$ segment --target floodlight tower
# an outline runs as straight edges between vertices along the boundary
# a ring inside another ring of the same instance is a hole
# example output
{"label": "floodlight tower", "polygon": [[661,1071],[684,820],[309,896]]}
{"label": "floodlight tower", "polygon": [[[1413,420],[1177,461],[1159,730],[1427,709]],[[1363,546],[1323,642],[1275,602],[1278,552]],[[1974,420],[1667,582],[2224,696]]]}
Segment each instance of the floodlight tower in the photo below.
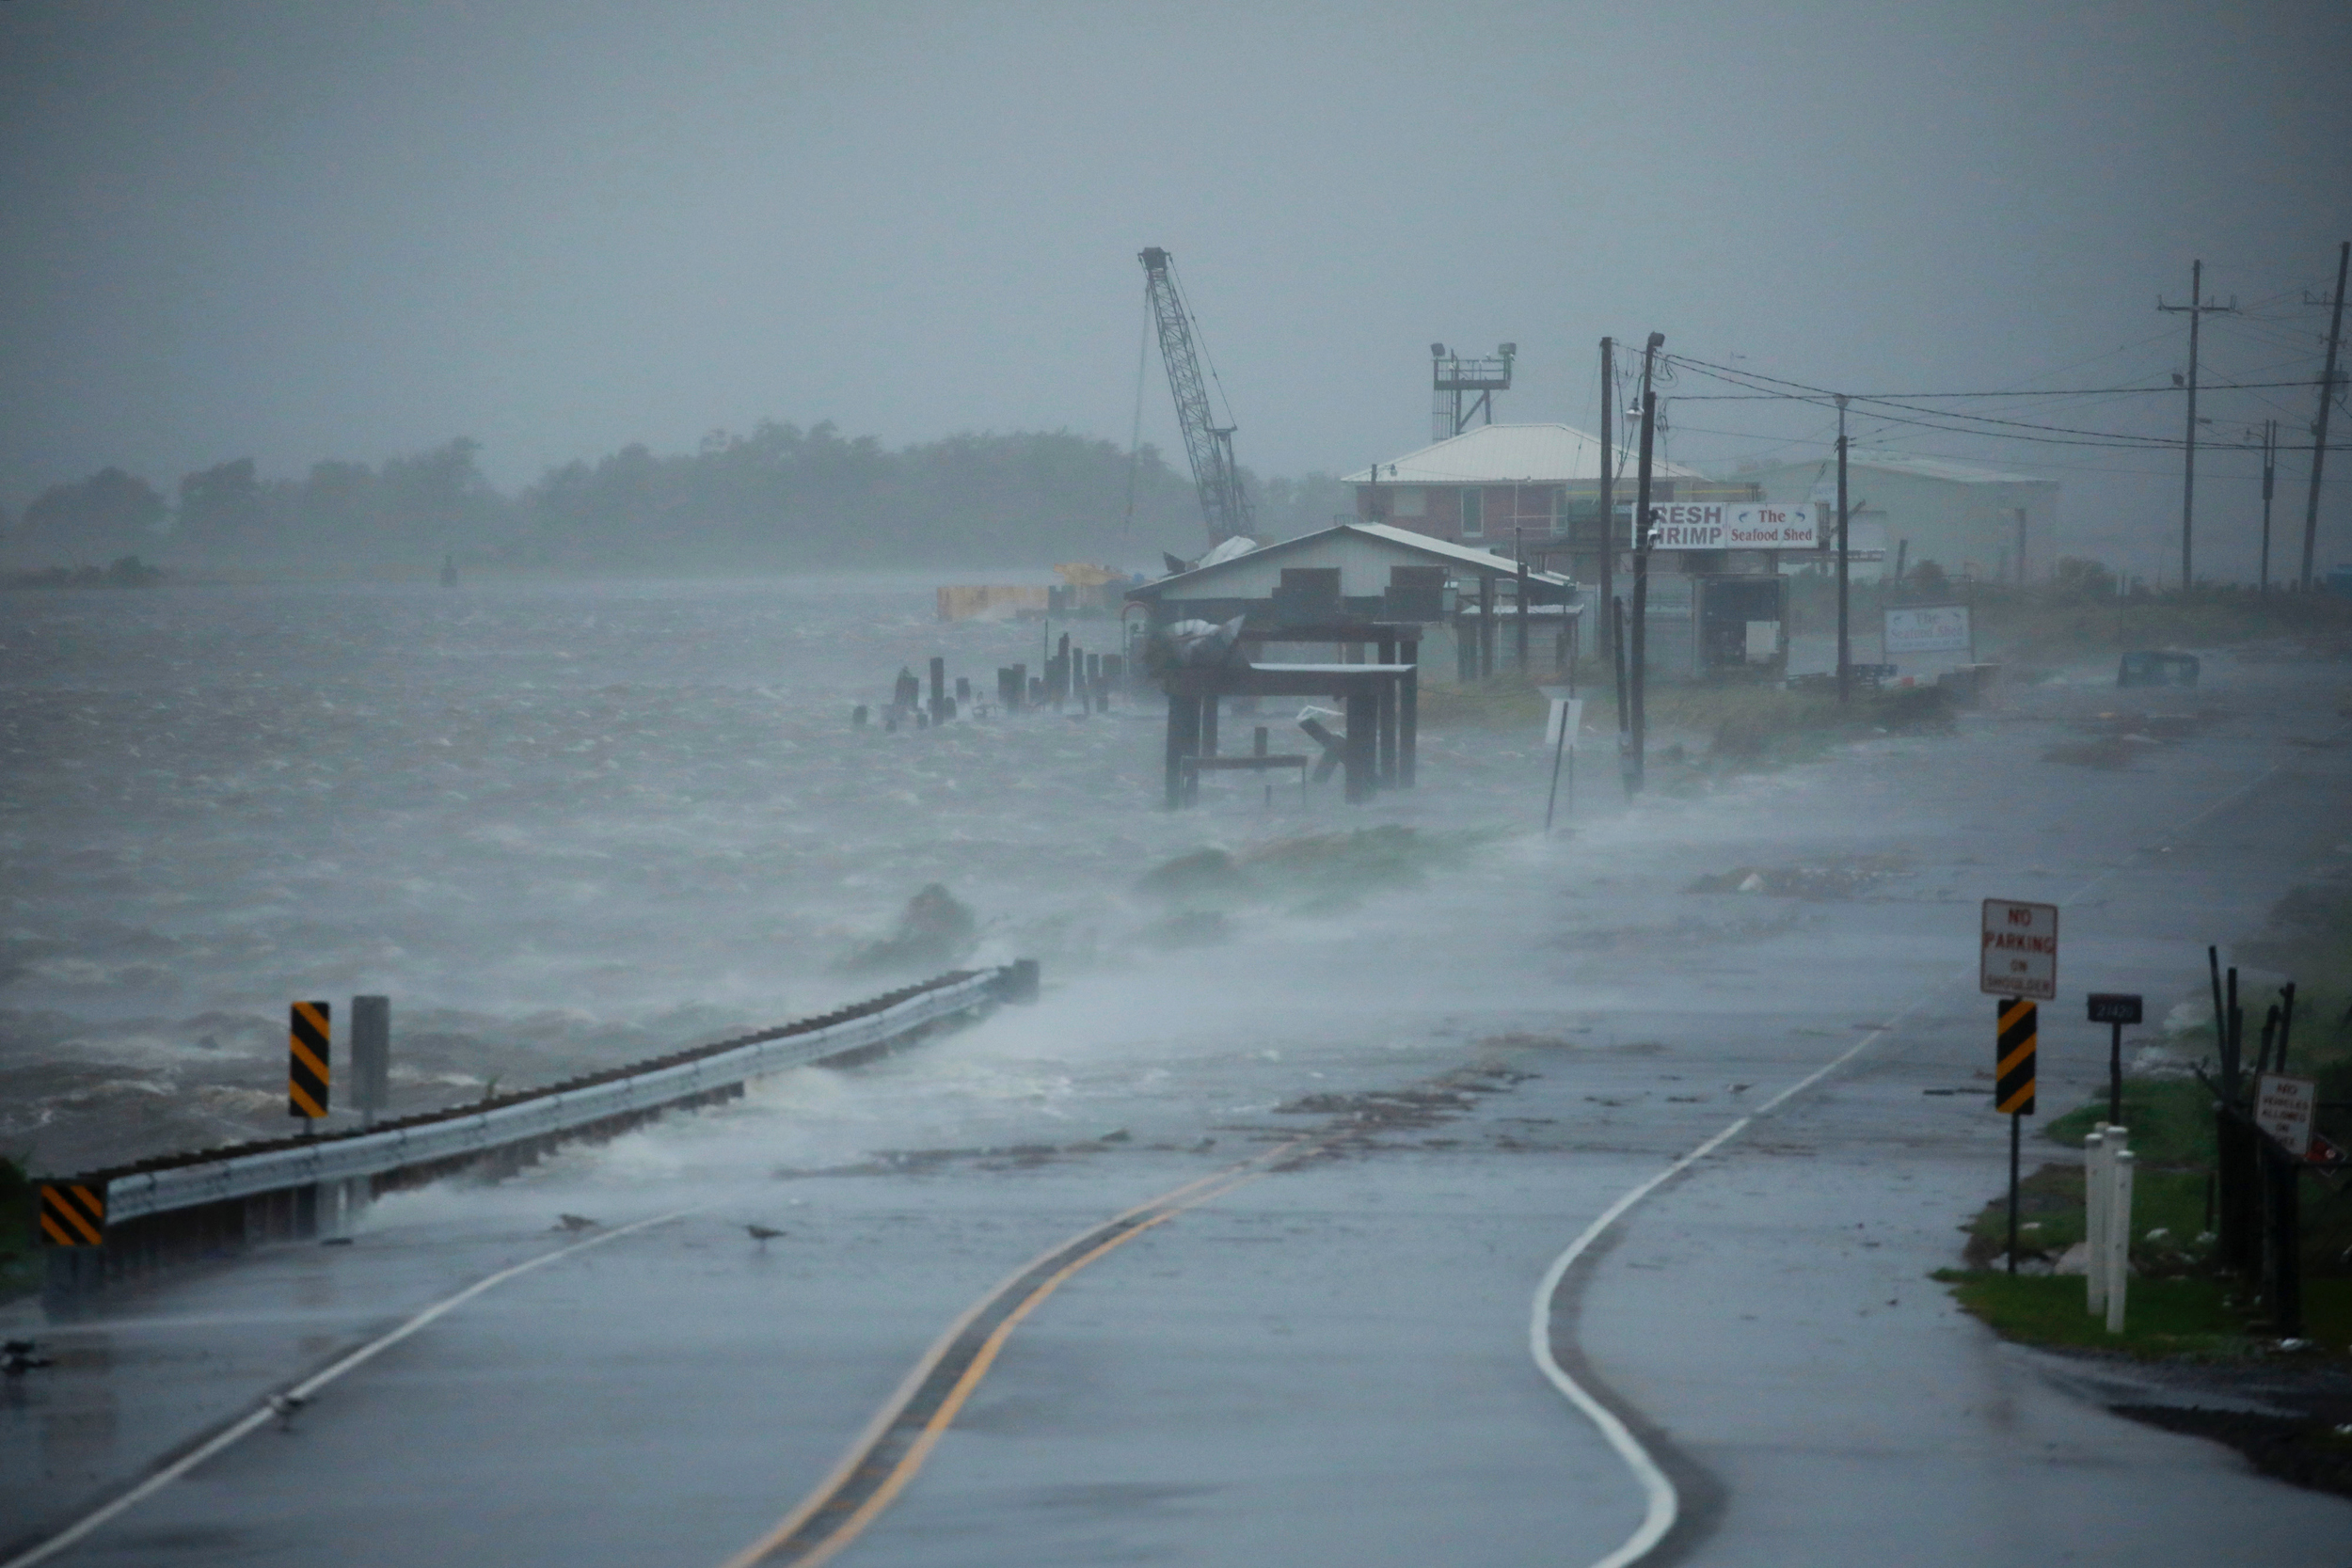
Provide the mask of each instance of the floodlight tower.
{"label": "floodlight tower", "polygon": [[[1517,343],[1500,343],[1494,356],[1464,358],[1440,342],[1431,343],[1433,369],[1433,440],[1444,440],[1464,432],[1474,418],[1492,424],[1492,392],[1510,389]],[[1465,405],[1465,393],[1477,394]]]}

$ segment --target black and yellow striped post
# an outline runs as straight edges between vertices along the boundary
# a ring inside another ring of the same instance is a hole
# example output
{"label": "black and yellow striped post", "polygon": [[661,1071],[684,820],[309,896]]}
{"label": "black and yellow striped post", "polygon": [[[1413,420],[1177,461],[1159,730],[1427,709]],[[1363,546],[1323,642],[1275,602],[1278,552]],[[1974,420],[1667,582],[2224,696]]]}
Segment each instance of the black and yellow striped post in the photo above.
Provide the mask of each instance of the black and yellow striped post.
{"label": "black and yellow striped post", "polygon": [[2005,998],[1996,1004],[1996,1055],[1994,1110],[2010,1117],[2008,1273],[2016,1274],[2018,1248],[2021,1122],[2024,1115],[2034,1113],[2038,1044],[2038,1007],[2034,1002]]}
{"label": "black and yellow striped post", "polygon": [[41,1240],[51,1247],[95,1248],[104,1244],[106,1221],[106,1201],[104,1188],[88,1182],[40,1182],[39,1222]]}
{"label": "black and yellow striped post", "polygon": [[290,1006],[289,1110],[291,1116],[315,1121],[326,1117],[329,1101],[330,1071],[331,1004],[325,1001],[297,1001]]}

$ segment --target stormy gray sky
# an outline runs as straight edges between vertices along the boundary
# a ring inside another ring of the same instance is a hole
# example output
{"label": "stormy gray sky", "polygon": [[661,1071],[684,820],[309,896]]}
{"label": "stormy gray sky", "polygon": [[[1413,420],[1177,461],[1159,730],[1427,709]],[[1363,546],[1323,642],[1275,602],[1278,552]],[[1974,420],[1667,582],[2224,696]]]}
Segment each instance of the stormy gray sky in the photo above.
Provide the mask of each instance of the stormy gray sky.
{"label": "stormy gray sky", "polygon": [[[1174,251],[1237,420],[1241,457],[1264,474],[1350,467],[1427,439],[1427,343],[1521,345],[1521,382],[1503,417],[1592,422],[1595,340],[1658,330],[1693,356],[1854,391],[2159,382],[2185,361],[2181,319],[2153,311],[2202,256],[2210,291],[2260,309],[2208,327],[2210,378],[2312,376],[2336,242],[2352,232],[2352,9],[2324,2],[2229,6],[1794,3],[1670,6],[612,4],[115,4],[20,0],[0,8],[0,170],[8,234],[0,308],[0,494],[9,500],[118,461],[168,487],[187,468],[248,453],[281,474],[328,455],[371,459],[471,434],[501,484],[636,439],[671,451],[769,417],[905,441],[967,429],[1071,428],[1124,441],[1133,416],[1144,244]],[[2064,479],[2070,529],[2144,531],[2153,562],[2178,521],[2175,457],[1908,433],[1901,444]],[[1813,411],[1722,403],[1676,410],[1676,457],[1820,451]],[[2177,399],[2041,405],[2024,417],[2106,429],[2178,431]],[[2299,433],[2312,399],[2298,388],[2210,400],[2222,436],[2275,412]],[[2201,502],[2223,533],[2250,515],[2249,461],[2219,454]],[[1156,358],[1143,406],[1146,438],[1176,440]]]}

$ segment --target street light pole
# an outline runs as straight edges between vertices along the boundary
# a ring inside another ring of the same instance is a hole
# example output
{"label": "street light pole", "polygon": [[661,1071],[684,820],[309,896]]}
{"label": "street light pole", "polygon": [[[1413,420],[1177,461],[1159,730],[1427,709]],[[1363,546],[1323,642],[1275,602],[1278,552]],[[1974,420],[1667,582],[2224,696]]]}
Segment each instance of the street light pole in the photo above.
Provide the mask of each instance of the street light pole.
{"label": "street light pole", "polygon": [[1631,715],[1631,743],[1628,773],[1628,793],[1638,793],[1645,781],[1646,612],[1651,530],[1650,521],[1655,420],[1654,358],[1665,337],[1654,331],[1647,338],[1644,355],[1640,433],[1633,546],[1634,578],[1630,655]]}
{"label": "street light pole", "polygon": [[1613,576],[1614,555],[1613,492],[1614,476],[1613,415],[1615,396],[1613,337],[1600,339],[1600,405],[1598,490],[1600,556],[1598,565],[1599,596],[1602,614],[1598,637],[1606,642],[1606,654],[1616,697],[1618,741],[1621,757],[1627,742],[1629,719],[1624,703],[1624,668],[1618,645]]}
{"label": "street light pole", "polygon": [[1836,499],[1837,521],[1836,596],[1837,610],[1836,686],[1838,703],[1845,705],[1850,700],[1851,675],[1849,508],[1848,479],[1847,397],[1841,393],[1836,397],[1838,420],[1836,443]]}

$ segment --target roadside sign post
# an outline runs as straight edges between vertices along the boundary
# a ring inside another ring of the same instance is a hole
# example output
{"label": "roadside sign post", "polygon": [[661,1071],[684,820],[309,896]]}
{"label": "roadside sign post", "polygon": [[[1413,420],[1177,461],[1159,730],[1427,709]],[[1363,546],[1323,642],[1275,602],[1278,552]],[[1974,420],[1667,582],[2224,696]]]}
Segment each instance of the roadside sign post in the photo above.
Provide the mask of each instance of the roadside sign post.
{"label": "roadside sign post", "polygon": [[295,1002],[291,1005],[289,1025],[289,1115],[303,1120],[303,1133],[307,1136],[328,1113],[330,1075],[331,1004],[323,1000]]}
{"label": "roadside sign post", "polygon": [[1987,898],[1981,903],[1979,990],[2003,999],[1996,1006],[1995,1111],[2010,1117],[2008,1273],[2017,1273],[2022,1117],[2034,1113],[2038,1033],[2038,1001],[2056,999],[2058,912],[2056,905]]}
{"label": "roadside sign post", "polygon": [[2122,1106],[2121,1037],[2122,1025],[2140,1023],[2143,1018],[2143,1000],[2140,995],[2125,993],[2090,993],[2088,1000],[2090,1022],[2107,1022],[2112,1028],[2109,1068],[2110,1106],[2108,1121],[2115,1123],[2122,1122]]}
{"label": "roadside sign post", "polygon": [[1564,757],[1567,767],[1569,812],[1573,815],[1575,736],[1581,728],[1582,700],[1575,696],[1573,687],[1545,686],[1539,689],[1549,700],[1548,739],[1555,746],[1545,827],[1547,837],[1551,832],[1557,804]]}
{"label": "roadside sign post", "polygon": [[2263,1253],[2265,1290],[2277,1333],[2287,1338],[2301,1334],[2299,1263],[2299,1170],[2313,1146],[2317,1086],[2315,1079],[2265,1071],[2257,1077],[2253,1123],[2268,1141],[2261,1149],[2261,1170],[2265,1185]]}
{"label": "roadside sign post", "polygon": [[2266,1071],[2257,1078],[2254,1117],[2256,1126],[2290,1156],[2298,1160],[2305,1157],[2312,1145],[2317,1091],[2316,1079]]}
{"label": "roadside sign post", "polygon": [[2035,1111],[2038,1006],[2029,1001],[2005,1000],[1996,1005],[1996,1059],[1994,1109],[2010,1117],[2008,1269],[2012,1276],[2017,1270],[2020,1193],[2020,1152],[2022,1117]]}
{"label": "roadside sign post", "polygon": [[1981,906],[1980,990],[1986,993],[2039,1001],[2055,1000],[2059,913],[2056,905],[1985,898]]}

